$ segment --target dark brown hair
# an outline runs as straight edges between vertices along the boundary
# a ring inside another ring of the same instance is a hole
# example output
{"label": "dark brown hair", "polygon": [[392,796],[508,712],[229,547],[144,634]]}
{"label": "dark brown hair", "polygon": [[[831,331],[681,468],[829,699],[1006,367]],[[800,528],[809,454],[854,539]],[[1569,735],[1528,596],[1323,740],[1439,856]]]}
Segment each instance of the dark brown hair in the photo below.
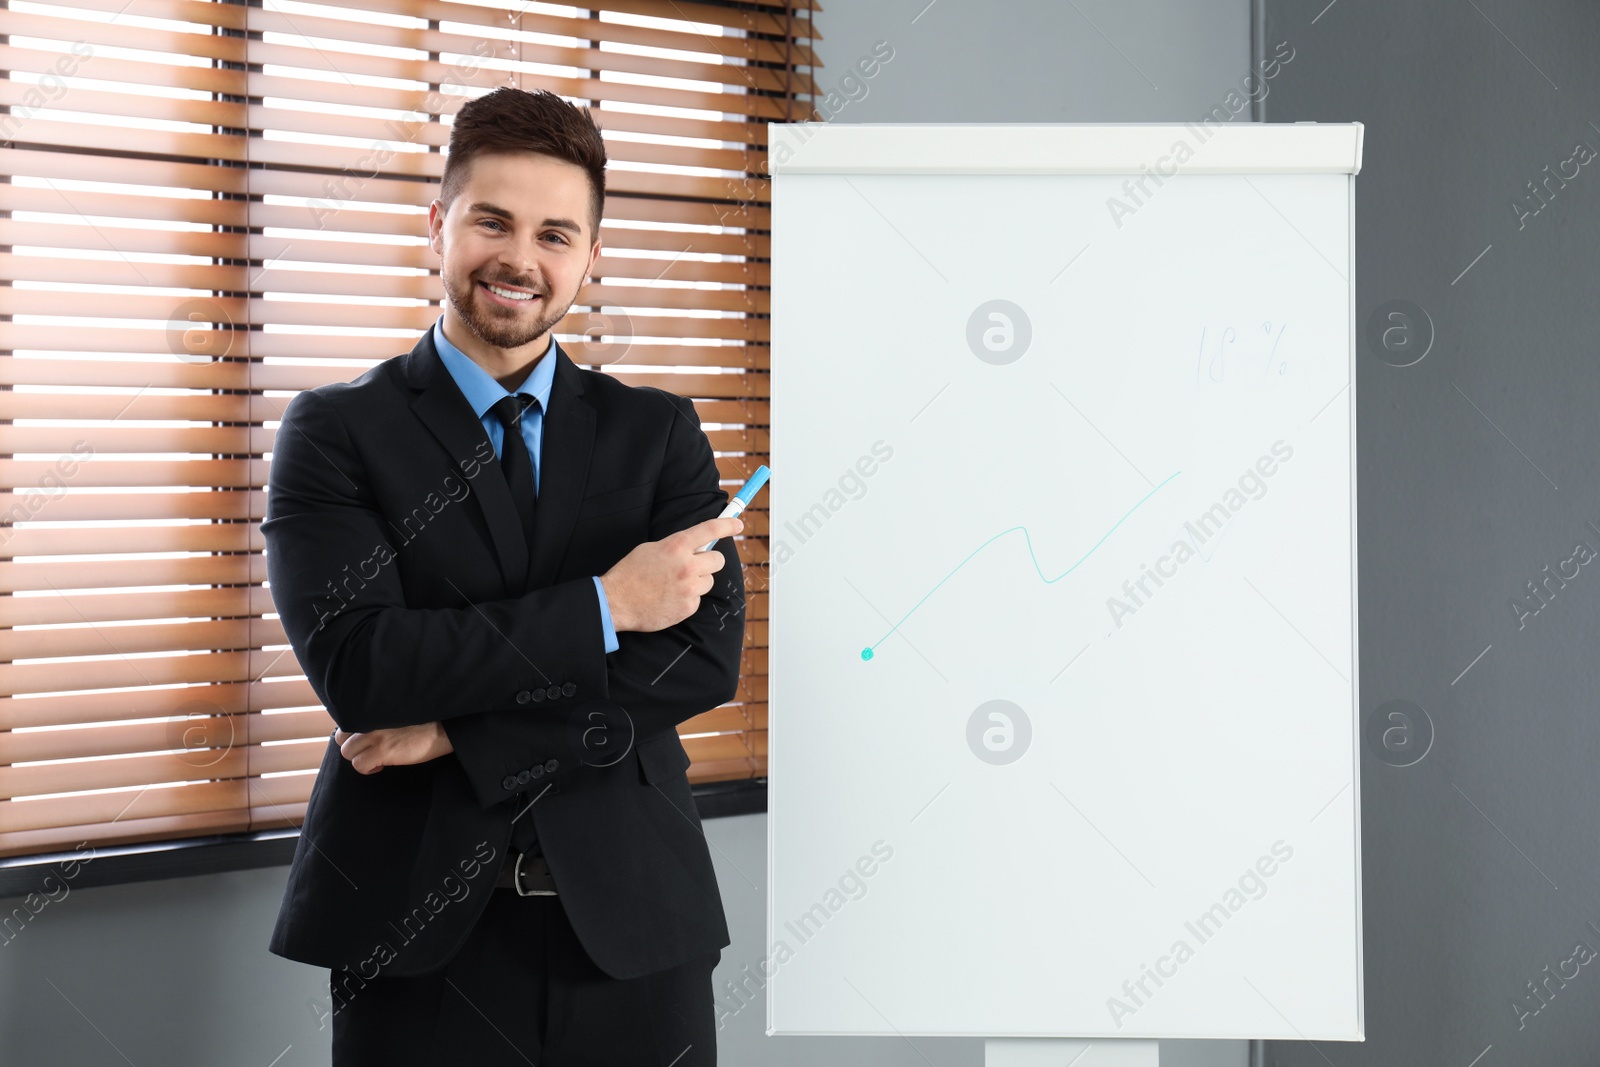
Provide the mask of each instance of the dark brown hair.
{"label": "dark brown hair", "polygon": [[592,239],[596,239],[604,205],[606,153],[601,133],[587,107],[579,108],[552,92],[502,86],[461,106],[454,118],[439,198],[446,213],[468,178],[471,161],[481,154],[531,152],[550,156],[583,168],[589,177]]}

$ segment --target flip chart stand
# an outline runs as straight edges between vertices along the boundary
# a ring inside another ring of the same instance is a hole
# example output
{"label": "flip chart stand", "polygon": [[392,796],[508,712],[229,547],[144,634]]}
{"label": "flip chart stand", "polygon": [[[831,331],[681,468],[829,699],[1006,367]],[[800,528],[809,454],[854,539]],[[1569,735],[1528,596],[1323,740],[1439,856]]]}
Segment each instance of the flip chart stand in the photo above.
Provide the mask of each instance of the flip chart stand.
{"label": "flip chart stand", "polygon": [[1155,1040],[1134,1040],[1116,1039],[1082,1040],[1050,1038],[991,1038],[985,1038],[985,1067],[1110,1067],[1159,1067],[1159,1042]]}

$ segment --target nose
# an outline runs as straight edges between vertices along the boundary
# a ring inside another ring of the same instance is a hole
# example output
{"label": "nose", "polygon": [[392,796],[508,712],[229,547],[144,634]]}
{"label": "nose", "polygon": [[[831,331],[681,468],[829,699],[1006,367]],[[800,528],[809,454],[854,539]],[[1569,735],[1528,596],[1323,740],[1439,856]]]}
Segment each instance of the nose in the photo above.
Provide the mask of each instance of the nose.
{"label": "nose", "polygon": [[530,288],[542,288],[538,278],[539,273],[536,257],[533,253],[524,250],[524,246],[521,238],[504,244],[498,258],[504,269],[506,275],[524,280],[523,284]]}

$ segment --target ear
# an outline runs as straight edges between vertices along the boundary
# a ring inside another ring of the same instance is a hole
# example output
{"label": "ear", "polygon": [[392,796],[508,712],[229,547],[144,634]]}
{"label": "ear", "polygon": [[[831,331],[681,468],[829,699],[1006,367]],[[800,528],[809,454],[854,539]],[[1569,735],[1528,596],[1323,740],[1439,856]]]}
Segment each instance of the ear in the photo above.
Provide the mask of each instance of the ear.
{"label": "ear", "polygon": [[436,198],[430,203],[428,216],[429,244],[431,249],[437,254],[442,256],[443,234],[443,213],[440,200]]}

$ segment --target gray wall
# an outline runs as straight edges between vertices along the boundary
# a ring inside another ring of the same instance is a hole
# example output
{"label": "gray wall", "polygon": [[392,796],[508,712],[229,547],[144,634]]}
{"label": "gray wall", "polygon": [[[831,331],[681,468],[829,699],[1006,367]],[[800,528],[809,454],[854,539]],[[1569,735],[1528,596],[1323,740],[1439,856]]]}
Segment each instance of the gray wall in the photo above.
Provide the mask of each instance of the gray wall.
{"label": "gray wall", "polygon": [[[1406,354],[1406,319],[1391,320],[1390,347],[1364,339],[1358,371],[1361,706],[1366,723],[1402,709],[1390,746],[1366,745],[1362,769],[1366,1040],[1363,1044],[1269,1043],[1268,1062],[1284,1067],[1453,1065],[1595,1064],[1600,1053],[1600,879],[1596,633],[1600,623],[1600,578],[1573,557],[1577,543],[1600,551],[1600,475],[1589,467],[1600,387],[1595,340],[1600,161],[1570,165],[1537,214],[1511,206],[1582,144],[1600,151],[1599,8],[1579,3],[1420,0],[1392,3],[1267,0],[1266,39],[1291,41],[1296,53],[1267,102],[1267,121],[1362,121],[1366,134],[1363,170],[1356,180],[1358,325],[1400,299],[1424,309],[1434,335],[1425,357],[1427,323],[1415,313],[1412,353]],[[1570,580],[1550,579],[1544,607],[1526,589],[1564,566]],[[1541,1001],[1527,983],[1546,982]]]}
{"label": "gray wall", "polygon": [[[270,956],[265,949],[287,872],[277,868],[112,887],[78,889],[46,908],[14,941],[0,947],[0,1061],[9,1064],[161,1064],[165,1067],[220,1064],[301,1067],[329,1062],[328,1037],[311,1006],[325,994],[327,972]],[[1228,103],[1250,69],[1248,0],[1073,0],[1008,0],[980,5],[968,0],[834,0],[817,20],[822,34],[820,88],[838,93],[824,108],[831,121],[1150,121],[1195,119]],[[723,985],[756,968],[765,952],[765,816],[706,821],[733,936],[717,974],[717,987],[733,1010],[719,1036],[720,1061],[733,1067],[868,1064],[895,1067],[980,1067],[983,1043],[976,1039],[766,1038],[764,996],[741,1007]],[[1168,1042],[1163,1047],[1163,1067],[1241,1067],[1245,1055],[1240,1042]],[[844,79],[878,41],[887,41],[894,55],[868,78]]]}
{"label": "gray wall", "polygon": [[[816,47],[823,65],[817,72],[819,109],[830,122],[1123,122],[1197,119],[1222,102],[1251,69],[1249,0],[987,0],[835,0],[816,20],[824,39]],[[871,56],[876,42],[887,42],[894,54],[872,77],[862,79],[856,62]]]}

